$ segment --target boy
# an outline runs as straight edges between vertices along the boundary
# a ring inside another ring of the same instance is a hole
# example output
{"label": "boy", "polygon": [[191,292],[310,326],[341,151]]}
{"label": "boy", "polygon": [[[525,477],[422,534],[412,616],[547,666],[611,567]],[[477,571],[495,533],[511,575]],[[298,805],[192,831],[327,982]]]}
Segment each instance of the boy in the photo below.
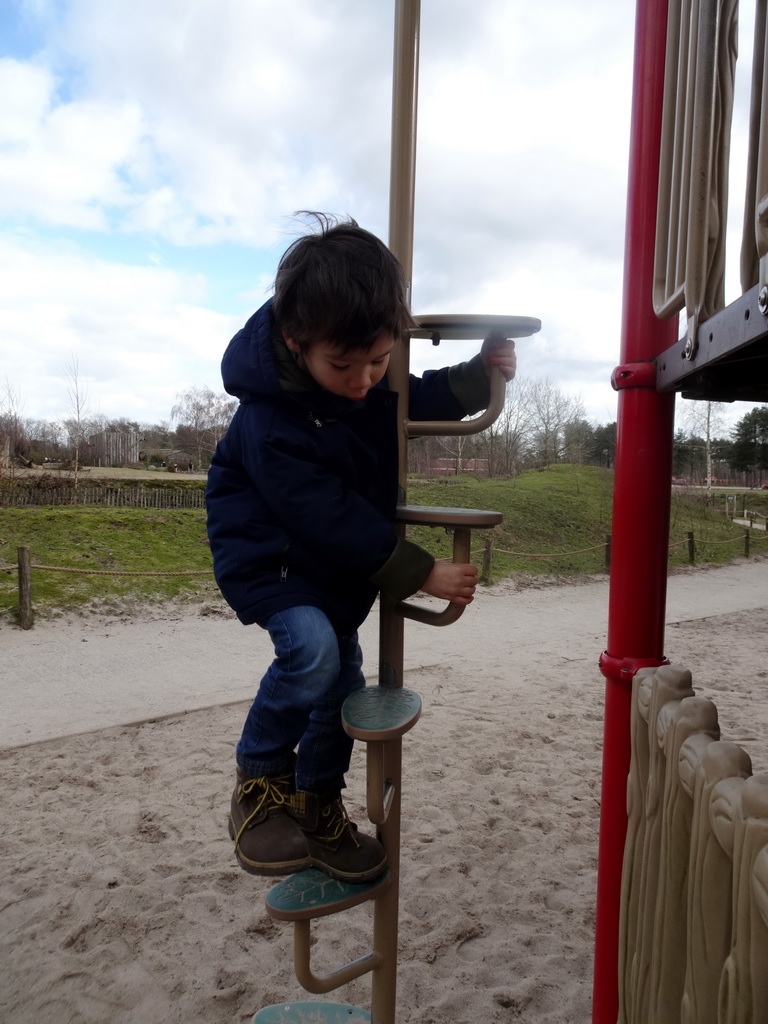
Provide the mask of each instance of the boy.
{"label": "boy", "polygon": [[[253,874],[278,875],[315,867],[333,877],[357,883],[376,878],[387,867],[384,851],[377,839],[360,834],[347,815],[341,797],[353,743],[342,728],[340,711],[345,697],[364,684],[357,633],[380,589],[400,600],[420,590],[463,606],[473,601],[477,571],[475,566],[439,563],[416,544],[395,538],[392,527],[397,497],[396,395],[386,388],[387,361],[396,343],[413,326],[402,268],[383,243],[351,220],[343,223],[315,214],[319,230],[295,240],[279,262],[274,295],[233,338],[221,362],[224,385],[241,403],[212,460],[207,491],[208,527],[217,583],[241,621],[268,629],[276,655],[262,680],[236,749],[237,776],[228,826],[240,867]],[[497,364],[508,381],[515,375],[515,349],[506,342],[485,340],[480,355],[464,364],[410,378],[410,417],[416,419],[457,419],[487,407],[489,364]]]}

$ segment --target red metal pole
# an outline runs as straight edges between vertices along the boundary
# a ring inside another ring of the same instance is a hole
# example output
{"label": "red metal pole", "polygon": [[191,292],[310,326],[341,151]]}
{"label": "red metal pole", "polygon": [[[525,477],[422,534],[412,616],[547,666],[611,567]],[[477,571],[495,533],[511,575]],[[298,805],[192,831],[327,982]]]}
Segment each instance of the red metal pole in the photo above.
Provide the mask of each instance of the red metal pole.
{"label": "red metal pole", "polygon": [[630,700],[632,675],[641,666],[663,662],[674,397],[656,392],[653,358],[676,341],[677,319],[659,321],[652,308],[655,235],[668,0],[637,0],[624,277],[621,362],[614,375],[614,385],[619,389],[612,536],[612,562],[609,603],[608,646],[600,661],[606,684],[593,1004],[593,1024],[616,1024],[618,1017],[619,914],[623,852],[626,830],[626,788],[630,754]]}

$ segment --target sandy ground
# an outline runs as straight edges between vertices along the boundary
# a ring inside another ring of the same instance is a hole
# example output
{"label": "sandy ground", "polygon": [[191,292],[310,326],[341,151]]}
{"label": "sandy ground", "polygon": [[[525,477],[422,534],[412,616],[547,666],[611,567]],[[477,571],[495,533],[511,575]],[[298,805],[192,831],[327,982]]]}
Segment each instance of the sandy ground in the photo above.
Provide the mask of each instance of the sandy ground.
{"label": "sandy ground", "polygon": [[[120,617],[67,617],[39,624],[28,632],[0,625],[3,719],[0,723],[2,885],[0,895],[0,1018],[6,1024],[246,1023],[263,1004],[307,998],[292,976],[290,926],[274,923],[262,909],[268,882],[245,874],[235,865],[224,823],[231,788],[233,748],[268,649],[258,628],[245,629],[230,617],[186,609]],[[590,1018],[603,684],[596,662],[605,644],[608,586],[603,578],[575,585],[534,588],[503,585],[484,592],[456,625],[443,629],[407,624],[405,682],[424,697],[424,715],[406,739],[398,1024],[465,1024],[524,1021],[533,1024],[587,1024]],[[768,679],[764,649],[768,614],[768,561],[741,562],[730,567],[677,574],[669,580],[667,656],[692,670],[696,689],[715,698],[724,735],[749,749],[756,771],[768,771]],[[369,948],[370,906],[314,924],[313,968],[322,974]],[[364,754],[356,750],[347,803],[363,824]],[[369,1006],[369,982],[363,978],[330,998]],[[376,617],[362,629],[369,668],[376,663]]]}

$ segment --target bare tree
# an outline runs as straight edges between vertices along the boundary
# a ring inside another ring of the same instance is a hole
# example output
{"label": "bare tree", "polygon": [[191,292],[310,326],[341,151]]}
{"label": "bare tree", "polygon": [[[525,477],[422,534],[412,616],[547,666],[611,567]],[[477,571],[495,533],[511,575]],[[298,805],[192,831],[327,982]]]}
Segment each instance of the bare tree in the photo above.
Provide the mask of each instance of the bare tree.
{"label": "bare tree", "polygon": [[20,460],[28,461],[23,451],[25,439],[22,420],[20,414],[20,400],[17,393],[6,379],[4,390],[0,394],[0,480],[7,479],[12,487],[15,476],[15,470]]}
{"label": "bare tree", "polygon": [[68,397],[72,416],[64,422],[74,454],[73,462],[74,468],[74,485],[77,490],[80,464],[81,449],[86,439],[87,383],[80,375],[78,358],[72,353],[69,360],[64,367],[65,378],[67,382]]}
{"label": "bare tree", "polygon": [[60,462],[65,439],[63,423],[31,418],[24,421],[24,431],[30,445],[30,456],[33,461],[45,462],[47,460]]}
{"label": "bare tree", "polygon": [[488,460],[489,474],[494,477],[515,477],[524,467],[531,437],[530,393],[533,386],[531,381],[518,375],[512,385],[508,387],[503,410],[496,422],[480,436],[485,456]]}
{"label": "bare tree", "polygon": [[171,420],[176,426],[177,443],[181,449],[191,456],[196,456],[198,466],[202,466],[205,454],[212,454],[218,442],[225,433],[238,404],[237,400],[224,393],[218,395],[206,387],[192,387],[177,395],[177,402],[171,410]]}
{"label": "bare tree", "polygon": [[467,459],[471,457],[473,437],[469,435],[452,435],[435,438],[444,453],[443,459],[447,458],[451,461],[453,473],[458,476],[463,470]]}
{"label": "bare tree", "polygon": [[724,410],[724,403],[704,401],[691,401],[682,406],[683,411],[681,419],[689,434],[704,438],[706,469],[706,478],[707,494],[711,496],[712,482],[712,443],[713,437],[721,437],[726,432]]}
{"label": "bare tree", "polygon": [[528,379],[518,376],[508,390],[504,408],[499,418],[481,437],[484,455],[488,459],[489,473],[493,476],[514,476],[528,466],[544,466],[573,455],[577,461],[585,461],[584,446],[586,424],[581,401],[567,396],[548,380]]}
{"label": "bare tree", "polygon": [[533,381],[530,390],[530,407],[533,454],[536,464],[540,466],[545,466],[562,460],[564,452],[566,425],[585,418],[581,400],[564,395],[549,379]]}
{"label": "bare tree", "polygon": [[440,457],[441,447],[437,439],[429,434],[410,438],[408,449],[408,466],[409,472],[420,476],[430,476],[434,468],[434,461]]}

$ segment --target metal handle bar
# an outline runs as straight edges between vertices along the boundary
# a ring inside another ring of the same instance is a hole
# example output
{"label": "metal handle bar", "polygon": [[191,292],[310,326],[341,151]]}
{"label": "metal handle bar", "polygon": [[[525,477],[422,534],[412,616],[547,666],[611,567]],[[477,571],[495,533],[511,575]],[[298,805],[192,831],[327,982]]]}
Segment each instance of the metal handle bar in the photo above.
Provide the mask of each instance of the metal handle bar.
{"label": "metal handle bar", "polygon": [[[466,563],[470,560],[471,529],[476,528],[488,528],[501,522],[502,514],[494,511],[453,508],[439,508],[419,506],[400,506],[397,510],[396,520],[404,523],[440,526],[454,530],[453,562]],[[394,604],[394,611],[405,618],[436,626],[450,625],[461,617],[466,606],[449,602],[441,612],[416,603],[401,601]]]}

